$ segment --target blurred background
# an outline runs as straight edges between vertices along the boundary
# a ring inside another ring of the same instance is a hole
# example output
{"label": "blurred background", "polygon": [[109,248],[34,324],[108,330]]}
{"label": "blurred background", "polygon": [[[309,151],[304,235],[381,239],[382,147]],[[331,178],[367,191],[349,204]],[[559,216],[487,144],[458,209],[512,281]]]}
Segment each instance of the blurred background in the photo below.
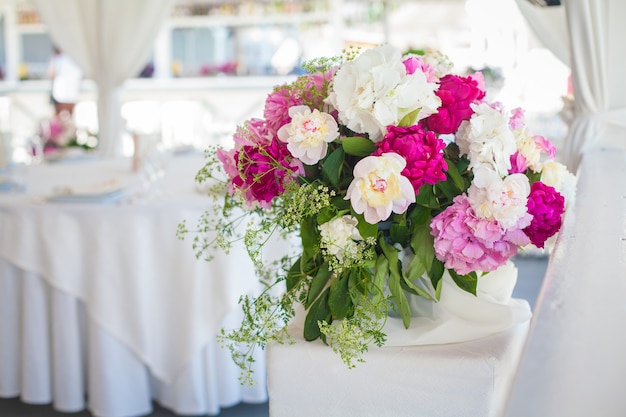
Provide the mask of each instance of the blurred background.
{"label": "blurred background", "polygon": [[[534,133],[544,135],[558,145],[568,129],[563,116],[568,89],[569,69],[555,57],[535,38],[522,17],[515,0],[281,0],[177,0],[154,42],[149,59],[140,73],[124,83],[122,113],[125,121],[124,154],[132,153],[132,133],[158,135],[164,147],[191,146],[201,149],[209,144],[228,144],[235,126],[251,116],[261,116],[263,101],[274,85],[286,82],[301,72],[301,63],[313,57],[338,55],[349,46],[368,47],[387,42],[403,50],[432,48],[440,50],[449,56],[459,73],[482,71],[486,79],[489,99],[502,101],[508,109],[521,106],[526,110],[528,123]],[[45,25],[29,0],[0,0],[0,134],[10,133],[14,141],[28,141],[37,135],[42,122],[48,119],[53,111],[49,101],[50,81],[47,77],[47,67],[53,52],[53,45]],[[87,78],[82,84],[74,115],[76,127],[90,147],[96,143],[98,127],[95,87]]]}

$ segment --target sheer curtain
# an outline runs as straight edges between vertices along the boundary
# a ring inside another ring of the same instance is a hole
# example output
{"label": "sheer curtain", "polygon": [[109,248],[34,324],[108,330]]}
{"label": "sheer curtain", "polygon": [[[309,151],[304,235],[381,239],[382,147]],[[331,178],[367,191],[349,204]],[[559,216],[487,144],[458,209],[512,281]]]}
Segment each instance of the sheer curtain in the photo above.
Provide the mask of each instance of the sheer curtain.
{"label": "sheer curtain", "polygon": [[626,14],[626,0],[563,0],[561,7],[547,7],[543,8],[530,5],[526,0],[516,0],[520,10],[533,30],[547,47],[560,59],[571,67],[575,101],[575,117],[561,153],[564,161],[573,172],[577,170],[583,154],[590,149],[605,148],[626,149],[626,136],[623,129],[626,125],[626,56],[624,52],[623,41],[626,30],[623,19]]}
{"label": "sheer curtain", "polygon": [[120,90],[124,81],[137,74],[146,63],[152,51],[153,42],[164,19],[170,12],[173,0],[32,0],[42,19],[47,25],[52,39],[62,50],[72,57],[83,70],[87,78],[92,79],[98,86],[99,152],[105,155],[119,154],[121,150],[121,133],[123,125],[120,109]]}
{"label": "sheer curtain", "polygon": [[566,162],[572,170],[577,168],[584,153],[594,148],[626,149],[626,80],[626,55],[624,51],[626,4],[623,0],[565,0],[564,5],[568,23],[571,48],[571,63],[576,115],[565,145]]}

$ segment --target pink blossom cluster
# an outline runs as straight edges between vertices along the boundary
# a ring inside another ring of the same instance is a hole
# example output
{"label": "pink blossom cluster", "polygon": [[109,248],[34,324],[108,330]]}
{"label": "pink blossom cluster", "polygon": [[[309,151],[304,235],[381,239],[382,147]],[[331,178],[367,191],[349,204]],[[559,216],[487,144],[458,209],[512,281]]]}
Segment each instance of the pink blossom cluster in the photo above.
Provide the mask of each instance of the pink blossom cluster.
{"label": "pink blossom cluster", "polygon": [[434,237],[434,247],[437,258],[443,262],[446,268],[455,270],[458,274],[467,274],[473,271],[479,271],[486,272],[493,271],[503,264],[511,257],[517,253],[518,245],[525,245],[529,243],[528,237],[518,229],[508,230],[499,225],[498,222],[481,219],[477,216],[465,195],[461,194],[453,200],[454,204],[433,218],[431,225],[431,233]]}

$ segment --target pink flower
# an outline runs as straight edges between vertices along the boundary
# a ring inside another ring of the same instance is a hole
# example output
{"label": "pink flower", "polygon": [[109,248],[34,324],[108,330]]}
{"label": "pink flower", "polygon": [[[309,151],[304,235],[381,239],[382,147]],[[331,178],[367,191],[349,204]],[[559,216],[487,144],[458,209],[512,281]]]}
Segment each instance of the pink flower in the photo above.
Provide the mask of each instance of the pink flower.
{"label": "pink flower", "polygon": [[416,200],[413,188],[409,180],[401,174],[406,164],[405,159],[395,153],[385,153],[379,156],[369,156],[362,159],[356,164],[353,171],[354,177],[348,188],[345,199],[350,201],[354,212],[364,215],[365,220],[372,225],[388,218],[392,212],[400,214],[405,212],[410,204]]}
{"label": "pink flower", "polygon": [[421,126],[416,126],[405,127],[387,126],[387,133],[382,141],[377,143],[378,148],[372,155],[380,155],[391,152],[397,153],[406,160],[406,165],[401,174],[408,178],[413,186],[416,195],[419,191],[420,187],[425,184],[434,184],[447,179],[443,171],[448,169],[442,151],[446,146],[445,142],[437,137],[434,132],[425,132]]}
{"label": "pink flower", "polygon": [[541,150],[547,153],[550,159],[554,159],[556,155],[556,147],[548,140],[545,137],[537,135],[532,137],[537,147]]}
{"label": "pink flower", "polygon": [[424,62],[420,57],[414,56],[410,56],[404,60],[403,63],[406,69],[406,73],[410,75],[415,73],[418,70],[424,73],[428,82],[437,82],[436,70],[430,65]]}
{"label": "pink flower", "polygon": [[531,192],[527,203],[528,211],[533,217],[531,224],[523,230],[533,244],[542,249],[546,240],[559,231],[562,223],[562,215],[565,210],[565,201],[563,196],[552,187],[540,182],[536,182],[531,185]]}
{"label": "pink flower", "polygon": [[273,136],[269,130],[265,120],[256,118],[253,118],[246,121],[244,125],[238,126],[233,136],[236,149],[246,145],[259,145],[270,144]]}
{"label": "pink flower", "polygon": [[512,114],[509,120],[509,125],[512,130],[516,130],[523,129],[525,126],[524,111],[522,108],[516,108],[511,111]]}
{"label": "pink flower", "polygon": [[508,172],[509,174],[520,173],[524,173],[528,167],[527,161],[523,154],[519,151],[517,151],[510,157],[511,167]]}
{"label": "pink flower", "polygon": [[462,275],[475,271],[488,272],[498,268],[517,252],[517,245],[528,243],[528,240],[515,231],[507,231],[494,221],[482,220],[477,217],[465,195],[459,195],[453,200],[453,204],[433,218],[431,222],[431,234],[434,238],[434,246],[436,258],[445,263],[446,269],[451,269]]}
{"label": "pink flower", "polygon": [[478,102],[484,97],[485,92],[478,88],[478,83],[473,79],[469,77],[464,77],[448,74],[441,78],[439,88],[435,94],[441,99],[442,104],[437,113],[430,116],[425,120],[426,125],[428,129],[441,134],[448,134],[456,132],[459,126],[463,120],[469,120],[473,113],[470,104]]}
{"label": "pink flower", "polygon": [[290,107],[306,104],[311,107],[321,109],[323,105],[324,100],[328,95],[327,88],[336,68],[323,72],[304,75],[298,78],[297,82],[275,88],[273,92],[269,94],[266,100],[264,110],[264,118],[266,119],[268,128],[271,133],[275,135],[279,128],[292,121],[288,111]]}
{"label": "pink flower", "polygon": [[273,199],[284,192],[286,184],[291,181],[295,181],[298,175],[302,175],[304,171],[302,164],[291,156],[286,146],[275,139],[270,145],[258,146],[245,145],[235,154],[234,159],[239,172],[232,180],[233,188],[241,191],[248,205],[252,207],[256,204],[263,208],[270,208]]}
{"label": "pink flower", "polygon": [[288,111],[290,107],[302,104],[302,102],[297,95],[293,94],[292,89],[288,86],[283,86],[275,89],[273,92],[269,94],[266,100],[264,110],[264,117],[267,123],[268,129],[275,135],[279,128],[291,121]]}

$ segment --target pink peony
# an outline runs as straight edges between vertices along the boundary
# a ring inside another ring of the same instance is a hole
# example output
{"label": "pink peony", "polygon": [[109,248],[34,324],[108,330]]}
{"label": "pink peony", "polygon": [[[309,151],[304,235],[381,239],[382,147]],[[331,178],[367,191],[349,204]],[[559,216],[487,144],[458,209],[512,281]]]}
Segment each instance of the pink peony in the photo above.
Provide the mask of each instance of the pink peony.
{"label": "pink peony", "polygon": [[[245,145],[234,154],[234,161],[238,170],[237,175],[233,177],[231,191],[240,190],[248,206],[252,207],[256,204],[263,208],[270,208],[273,199],[284,192],[287,183],[296,179],[297,175],[302,175],[304,172],[302,164],[291,156],[286,146],[275,139],[269,145],[261,146]],[[225,163],[225,168],[228,169]]]}
{"label": "pink peony", "polygon": [[434,246],[436,258],[445,263],[446,269],[451,269],[462,275],[475,271],[488,272],[498,268],[517,252],[517,245],[528,243],[528,240],[515,231],[507,231],[494,221],[482,220],[477,217],[465,195],[459,195],[453,200],[453,204],[433,218],[431,222],[431,234],[434,238]]}
{"label": "pink peony", "polygon": [[428,117],[425,121],[427,128],[440,134],[448,134],[456,132],[458,128],[463,120],[469,120],[473,113],[470,104],[478,102],[485,96],[485,92],[478,88],[478,83],[473,79],[469,77],[464,77],[448,74],[441,78],[439,88],[436,92],[442,103],[438,110],[438,112]]}
{"label": "pink peony", "polygon": [[238,126],[233,136],[236,149],[246,145],[263,145],[270,144],[273,136],[269,130],[265,120],[256,118],[253,118],[246,121],[245,125]]}
{"label": "pink peony", "polygon": [[562,215],[565,210],[565,201],[563,196],[552,187],[540,182],[536,182],[531,185],[531,191],[527,202],[528,212],[533,215],[532,223],[523,230],[533,244],[542,249],[546,240],[559,231],[562,223]]}
{"label": "pink peony", "polygon": [[391,152],[397,153],[405,159],[407,163],[401,174],[408,178],[417,194],[421,186],[425,184],[434,184],[447,179],[443,171],[448,169],[442,151],[446,145],[444,141],[440,139],[432,132],[425,132],[421,126],[403,127],[389,126],[383,140],[377,143],[378,148],[372,155],[380,155]]}
{"label": "pink peony", "polygon": [[291,121],[288,111],[290,107],[303,104],[298,95],[294,94],[291,88],[287,86],[283,86],[279,88],[276,88],[273,92],[269,94],[266,100],[264,110],[264,117],[267,123],[268,129],[275,135],[279,128]]}

